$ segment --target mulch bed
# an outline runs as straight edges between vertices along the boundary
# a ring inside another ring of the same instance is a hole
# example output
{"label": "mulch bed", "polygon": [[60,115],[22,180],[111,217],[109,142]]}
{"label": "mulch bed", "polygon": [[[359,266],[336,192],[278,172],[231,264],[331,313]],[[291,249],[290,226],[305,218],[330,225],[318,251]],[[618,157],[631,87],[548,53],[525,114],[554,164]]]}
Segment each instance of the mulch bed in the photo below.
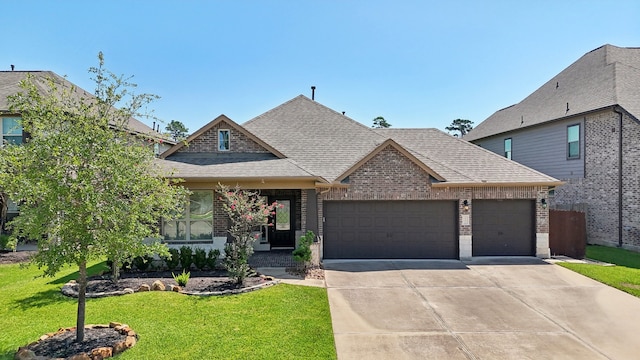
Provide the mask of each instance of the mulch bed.
{"label": "mulch bed", "polygon": [[24,263],[29,261],[30,257],[35,254],[35,251],[8,251],[2,250],[0,253],[0,264],[9,264]]}
{"label": "mulch bed", "polygon": [[[166,286],[172,285],[177,286],[177,282],[173,278],[172,272],[166,271],[159,271],[137,272],[132,272],[121,273],[121,278],[115,283],[111,281],[111,277],[107,275],[90,277],[88,280],[87,293],[96,293],[121,291],[127,288],[137,291],[141,284],[146,284],[151,286],[154,281],[159,280]],[[259,276],[246,277],[244,284],[236,284],[232,279],[228,277],[226,271],[214,270],[216,271],[191,271],[191,276],[186,286],[181,288],[183,291],[192,292],[220,292],[228,290],[235,290],[258,285],[270,281],[270,278]]]}
{"label": "mulch bed", "polygon": [[127,335],[116,331],[112,328],[97,328],[85,329],[84,341],[80,343],[76,342],[76,331],[66,331],[26,347],[26,349],[33,351],[35,355],[53,358],[66,358],[80,353],[90,354],[93,349],[104,347],[114,347],[117,343],[125,341]]}

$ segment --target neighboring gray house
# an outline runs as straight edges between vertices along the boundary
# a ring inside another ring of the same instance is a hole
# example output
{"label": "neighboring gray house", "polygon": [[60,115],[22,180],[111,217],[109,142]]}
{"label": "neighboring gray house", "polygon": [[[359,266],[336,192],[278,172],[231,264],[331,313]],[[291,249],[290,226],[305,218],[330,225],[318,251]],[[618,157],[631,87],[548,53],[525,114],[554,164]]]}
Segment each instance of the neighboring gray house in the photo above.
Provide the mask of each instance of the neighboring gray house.
{"label": "neighboring gray house", "polygon": [[205,248],[222,248],[227,240],[227,219],[215,191],[219,183],[257,190],[270,202],[276,201],[284,207],[277,209],[272,224],[256,231],[257,239],[255,250],[262,251],[295,247],[297,239],[309,229],[319,236],[320,242],[314,245],[316,259],[365,258],[440,258],[451,259],[498,255],[549,256],[547,189],[561,183],[555,179],[434,129],[372,129],[311,99],[300,95],[241,125],[222,115],[161,155],[159,161],[173,177],[184,179],[184,185],[193,191],[182,219],[163,222],[162,232],[165,241],[173,246],[192,244]]}
{"label": "neighboring gray house", "polygon": [[549,198],[553,208],[587,208],[587,234],[589,243],[620,246],[640,251],[640,114],[640,48],[622,48],[610,45],[604,45],[586,54],[519,103],[496,112],[471,131],[464,139],[567,183],[551,191]]}

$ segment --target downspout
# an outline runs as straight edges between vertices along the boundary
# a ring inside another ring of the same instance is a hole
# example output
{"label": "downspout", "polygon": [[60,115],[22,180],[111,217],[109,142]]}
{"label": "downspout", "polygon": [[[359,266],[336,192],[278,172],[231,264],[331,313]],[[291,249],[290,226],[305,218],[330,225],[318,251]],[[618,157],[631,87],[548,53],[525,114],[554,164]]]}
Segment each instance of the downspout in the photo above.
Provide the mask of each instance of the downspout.
{"label": "downspout", "polygon": [[618,139],[619,143],[618,156],[618,247],[622,247],[623,243],[623,208],[622,204],[623,200],[623,145],[623,113],[618,110],[615,106],[612,110],[619,115],[619,128]]}

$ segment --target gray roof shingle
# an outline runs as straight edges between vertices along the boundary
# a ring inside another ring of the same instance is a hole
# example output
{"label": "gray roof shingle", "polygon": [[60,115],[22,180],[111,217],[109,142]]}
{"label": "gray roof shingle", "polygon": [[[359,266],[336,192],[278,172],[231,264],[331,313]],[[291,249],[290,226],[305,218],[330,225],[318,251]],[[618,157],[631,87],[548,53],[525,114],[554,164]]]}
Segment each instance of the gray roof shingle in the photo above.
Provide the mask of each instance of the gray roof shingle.
{"label": "gray roof shingle", "polygon": [[463,140],[456,138],[437,129],[390,129],[374,129],[378,134],[391,138],[401,145],[428,166],[446,179],[446,183],[452,184],[501,184],[512,183],[529,184],[560,183],[556,179],[541,173]]}
{"label": "gray roof shingle", "polygon": [[607,44],[589,52],[547,82],[519,103],[497,111],[467,134],[464,139],[470,141],[567,117],[616,105],[621,106],[636,118],[640,118],[640,57],[640,48],[622,48]]}
{"label": "gray roof shingle", "polygon": [[557,180],[486,150],[435,129],[372,129],[301,95],[249,121],[243,125],[254,134],[269,143],[309,172],[332,182],[388,139],[392,139],[450,184],[546,184],[550,185],[559,184]]}
{"label": "gray roof shingle", "polygon": [[156,159],[156,162],[160,167],[164,175],[187,180],[204,179],[213,179],[219,180],[230,179],[266,179],[301,178],[316,179],[317,177],[301,168],[296,162],[290,159],[276,159],[207,165],[198,165],[162,159]]}

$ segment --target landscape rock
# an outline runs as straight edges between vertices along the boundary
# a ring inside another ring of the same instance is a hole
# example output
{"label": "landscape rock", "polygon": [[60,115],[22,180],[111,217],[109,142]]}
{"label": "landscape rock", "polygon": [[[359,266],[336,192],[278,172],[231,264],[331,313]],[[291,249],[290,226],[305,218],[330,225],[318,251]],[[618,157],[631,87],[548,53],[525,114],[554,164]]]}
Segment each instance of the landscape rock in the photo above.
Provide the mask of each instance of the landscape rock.
{"label": "landscape rock", "polygon": [[166,287],[160,280],[155,280],[157,281],[154,281],[151,287],[151,290],[154,291],[165,291]]}
{"label": "landscape rock", "polygon": [[94,360],[100,360],[112,357],[113,353],[113,349],[110,347],[102,347],[94,349],[93,349],[91,353],[91,358]]}
{"label": "landscape rock", "polygon": [[35,360],[36,356],[34,352],[30,350],[24,348],[20,348],[16,353],[14,357],[15,360]]}
{"label": "landscape rock", "polygon": [[138,289],[139,292],[146,292],[151,290],[150,286],[147,284],[141,284]]}
{"label": "landscape rock", "polygon": [[67,360],[92,360],[90,356],[84,353],[80,353],[82,354],[77,354],[67,358]]}
{"label": "landscape rock", "polygon": [[133,294],[135,291],[133,289],[129,288],[125,288],[123,291],[124,294]]}

